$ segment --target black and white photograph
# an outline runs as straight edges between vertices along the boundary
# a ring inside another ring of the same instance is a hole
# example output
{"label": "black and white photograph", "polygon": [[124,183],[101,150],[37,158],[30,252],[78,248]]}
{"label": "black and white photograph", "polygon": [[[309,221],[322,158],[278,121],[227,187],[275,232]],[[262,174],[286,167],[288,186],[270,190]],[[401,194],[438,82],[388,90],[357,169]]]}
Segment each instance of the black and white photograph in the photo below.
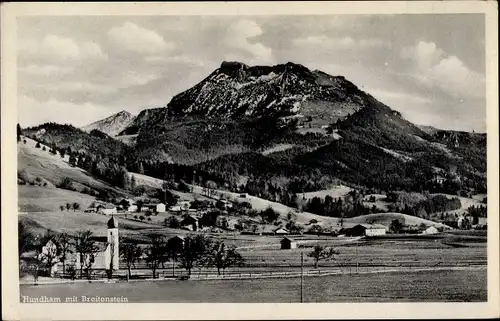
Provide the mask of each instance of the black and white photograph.
{"label": "black and white photograph", "polygon": [[499,233],[488,214],[498,215],[498,196],[490,193],[487,146],[491,131],[498,136],[498,128],[489,128],[486,13],[345,13],[332,11],[324,13],[268,14],[106,14],[34,15],[18,16],[15,21],[15,94],[16,134],[17,186],[11,186],[18,199],[14,217],[17,230],[17,254],[7,259],[18,264],[19,309],[34,303],[440,303],[488,303],[489,233]]}

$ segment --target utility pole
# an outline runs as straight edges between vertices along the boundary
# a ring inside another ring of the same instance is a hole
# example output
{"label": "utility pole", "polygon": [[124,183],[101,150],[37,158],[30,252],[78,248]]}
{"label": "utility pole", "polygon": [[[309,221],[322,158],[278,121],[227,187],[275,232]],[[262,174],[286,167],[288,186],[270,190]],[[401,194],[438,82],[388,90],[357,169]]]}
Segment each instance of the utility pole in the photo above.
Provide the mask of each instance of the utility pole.
{"label": "utility pole", "polygon": [[301,301],[299,302],[303,303],[304,302],[303,299],[303,279],[304,275],[302,274],[304,274],[303,267],[303,252],[301,252],[301,290],[300,288]]}
{"label": "utility pole", "polygon": [[359,260],[358,257],[358,240],[356,240],[356,273],[358,273]]}

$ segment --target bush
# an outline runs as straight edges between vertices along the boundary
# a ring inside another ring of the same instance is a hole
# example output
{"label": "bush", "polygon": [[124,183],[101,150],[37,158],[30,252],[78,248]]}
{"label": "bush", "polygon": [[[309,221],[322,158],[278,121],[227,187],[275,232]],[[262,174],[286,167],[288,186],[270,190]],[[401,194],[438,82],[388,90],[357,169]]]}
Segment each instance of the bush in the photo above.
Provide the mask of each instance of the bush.
{"label": "bush", "polygon": [[61,182],[62,183],[57,184],[56,187],[69,190],[74,190],[74,189],[71,178],[66,177],[65,176]]}
{"label": "bush", "polygon": [[265,222],[272,223],[276,221],[280,216],[280,214],[270,207],[266,208],[268,209],[262,211],[260,214],[260,215]]}
{"label": "bush", "polygon": [[180,228],[180,222],[175,216],[171,216],[171,217],[165,219],[164,222],[164,226],[167,227],[177,229],[175,228]]}

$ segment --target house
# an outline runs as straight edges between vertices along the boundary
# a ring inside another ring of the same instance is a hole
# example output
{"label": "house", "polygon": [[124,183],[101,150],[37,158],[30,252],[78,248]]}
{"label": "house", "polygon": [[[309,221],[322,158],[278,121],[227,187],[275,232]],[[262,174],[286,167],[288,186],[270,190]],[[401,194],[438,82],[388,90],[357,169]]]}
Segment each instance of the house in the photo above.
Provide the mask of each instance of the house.
{"label": "house", "polygon": [[379,224],[358,224],[351,228],[346,230],[346,236],[351,236],[355,237],[360,236],[373,236],[382,235],[386,234],[388,228],[383,225]]}
{"label": "house", "polygon": [[443,184],[446,179],[443,177],[439,175],[436,175],[434,179],[435,182],[439,184]]}
{"label": "house", "polygon": [[148,204],[144,204],[142,208],[143,209],[148,209],[153,212],[156,213],[162,213],[166,211],[166,205],[162,203],[150,203]]}
{"label": "house", "polygon": [[198,228],[199,227],[197,218],[191,215],[186,215],[180,223],[181,227],[188,229],[192,231],[196,231]]}
{"label": "house", "polygon": [[370,236],[385,235],[388,229],[386,226],[379,224],[372,224],[366,229],[365,234],[366,236]]}
{"label": "house", "polygon": [[283,228],[279,228],[274,230],[274,234],[279,235],[285,235],[289,234],[289,231],[287,229]]}
{"label": "house", "polygon": [[177,205],[172,205],[174,206],[170,206],[168,210],[174,212],[181,212],[182,210],[181,206]]}
{"label": "house", "polygon": [[233,207],[233,204],[229,201],[224,199],[220,199],[216,204],[217,207],[221,209],[228,209]]}
{"label": "house", "polygon": [[282,251],[284,249],[293,249],[297,248],[297,242],[293,240],[286,237],[284,237],[280,242]]}
{"label": "house", "polygon": [[189,209],[191,205],[191,202],[184,200],[186,201],[181,201],[176,204],[176,205],[180,207],[181,210],[185,210],[184,211]]}
{"label": "house", "polygon": [[439,232],[434,226],[430,226],[421,233],[422,234],[426,235],[430,235],[439,233]]}
{"label": "house", "polygon": [[184,237],[182,236],[177,235],[173,237],[169,239],[168,239],[167,243],[168,241],[169,246],[172,246],[172,248],[177,249],[182,249],[182,248],[184,244]]}
{"label": "house", "polygon": [[[58,271],[59,265],[59,256],[57,255],[57,251],[58,245],[55,241],[51,239],[42,247],[40,252],[33,251],[27,252],[21,254],[21,260],[27,263],[32,262],[38,262],[43,264],[40,266],[42,273],[45,272],[47,276],[52,276]],[[52,266],[46,266],[49,262]]]}
{"label": "house", "polygon": [[102,204],[97,206],[97,213],[107,215],[112,215],[117,213],[117,209],[115,205],[106,204]]}

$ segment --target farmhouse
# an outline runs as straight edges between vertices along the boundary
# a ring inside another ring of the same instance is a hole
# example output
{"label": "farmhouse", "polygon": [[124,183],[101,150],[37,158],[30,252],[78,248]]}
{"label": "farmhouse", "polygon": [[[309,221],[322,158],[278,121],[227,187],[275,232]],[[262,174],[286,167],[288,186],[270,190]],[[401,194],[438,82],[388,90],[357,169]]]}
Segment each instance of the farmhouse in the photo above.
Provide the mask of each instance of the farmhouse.
{"label": "farmhouse", "polygon": [[162,213],[166,211],[166,205],[162,203],[151,203],[147,204],[144,204],[142,208],[151,210],[153,212],[158,213]]}
{"label": "farmhouse", "polygon": [[190,208],[191,204],[189,201],[183,200],[185,201],[181,201],[176,204],[178,206],[179,206],[181,210],[188,210]]}
{"label": "farmhouse", "polygon": [[58,259],[57,250],[58,245],[54,240],[50,240],[42,247],[40,252],[33,251],[22,253],[20,257],[22,262],[28,263],[37,261],[44,264],[41,270],[42,275],[44,271],[47,275],[52,276],[58,271],[58,264],[54,264],[49,267],[45,266],[49,263],[55,263],[59,261]]}
{"label": "farmhouse", "polygon": [[228,209],[233,207],[233,205],[230,201],[222,199],[220,199],[217,204],[217,208],[218,207],[222,209]]}
{"label": "farmhouse", "polygon": [[97,213],[107,215],[117,214],[117,209],[115,205],[106,204],[102,204],[97,206]]}
{"label": "farmhouse", "polygon": [[433,226],[431,226],[429,227],[422,232],[421,234],[430,235],[439,233],[439,231]]}
{"label": "farmhouse", "polygon": [[279,235],[285,235],[289,234],[289,231],[287,229],[283,228],[279,228],[274,230],[274,234]]}
{"label": "farmhouse", "polygon": [[382,235],[386,234],[388,228],[383,225],[379,224],[359,224],[351,228],[346,231],[346,236],[371,236]]}
{"label": "farmhouse", "polygon": [[177,235],[168,240],[168,244],[172,246],[174,248],[178,249],[182,249],[182,248],[184,244],[184,237]]}
{"label": "farmhouse", "polygon": [[286,237],[280,241],[282,251],[284,249],[293,249],[297,248],[297,242],[293,240]]}
{"label": "farmhouse", "polygon": [[191,215],[186,215],[180,223],[181,227],[188,229],[192,231],[196,231],[197,230],[199,226],[198,223],[198,219]]}

